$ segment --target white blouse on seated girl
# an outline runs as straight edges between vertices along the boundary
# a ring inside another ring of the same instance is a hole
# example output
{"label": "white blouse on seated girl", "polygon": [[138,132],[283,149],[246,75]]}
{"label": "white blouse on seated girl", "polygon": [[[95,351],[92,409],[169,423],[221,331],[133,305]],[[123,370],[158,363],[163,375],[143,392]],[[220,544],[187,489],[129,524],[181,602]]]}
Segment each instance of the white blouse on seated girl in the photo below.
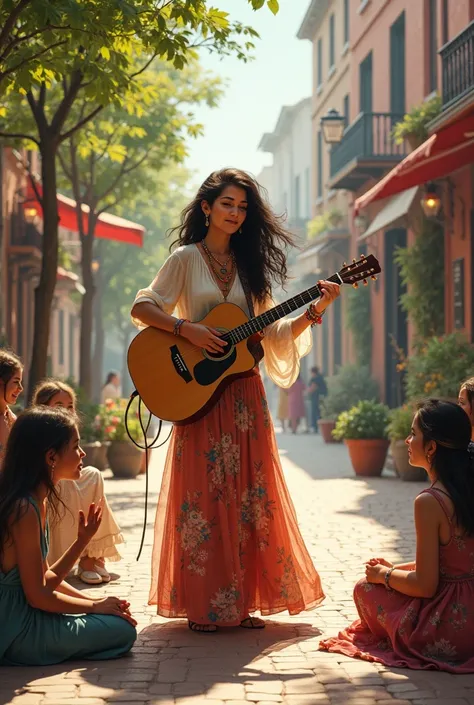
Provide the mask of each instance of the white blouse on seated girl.
{"label": "white blouse on seated girl", "polygon": [[[202,320],[214,306],[224,302],[224,297],[213,277],[206,262],[197,246],[193,244],[177,248],[167,259],[151,284],[137,293],[134,304],[147,301],[156,304],[165,312],[195,322]],[[312,328],[308,328],[294,341],[291,329],[291,319],[283,319],[269,325],[265,330],[265,335],[262,342],[265,353],[264,361],[268,375],[278,387],[289,388],[294,383],[298,375],[300,358],[308,354],[312,347]],[[249,315],[245,293],[237,274],[228,295],[227,302],[236,304]],[[256,316],[275,306],[275,302],[269,297],[263,305],[254,300],[254,311]],[[142,328],[143,324],[137,319],[131,319],[137,327]]]}

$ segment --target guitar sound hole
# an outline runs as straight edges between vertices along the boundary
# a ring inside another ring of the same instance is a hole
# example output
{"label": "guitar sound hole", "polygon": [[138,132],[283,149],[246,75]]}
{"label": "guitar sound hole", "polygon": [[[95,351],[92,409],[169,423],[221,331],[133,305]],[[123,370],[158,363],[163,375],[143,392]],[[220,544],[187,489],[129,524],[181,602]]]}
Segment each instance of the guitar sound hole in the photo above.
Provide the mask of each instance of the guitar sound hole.
{"label": "guitar sound hole", "polygon": [[210,358],[209,359],[218,361],[224,358],[229,355],[229,350],[227,349],[219,352],[213,352],[206,350],[203,351],[206,357]]}

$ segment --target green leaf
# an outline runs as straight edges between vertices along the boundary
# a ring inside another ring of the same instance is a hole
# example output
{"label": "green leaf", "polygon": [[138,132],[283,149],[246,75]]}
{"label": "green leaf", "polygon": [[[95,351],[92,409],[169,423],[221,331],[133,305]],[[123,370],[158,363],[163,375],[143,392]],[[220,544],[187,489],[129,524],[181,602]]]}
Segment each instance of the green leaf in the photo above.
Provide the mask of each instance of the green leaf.
{"label": "green leaf", "polygon": [[101,56],[107,61],[109,61],[111,56],[109,48],[105,46],[102,46],[99,51]]}
{"label": "green leaf", "polygon": [[275,15],[278,13],[279,9],[279,4],[278,0],[267,0],[267,5],[271,12]]}

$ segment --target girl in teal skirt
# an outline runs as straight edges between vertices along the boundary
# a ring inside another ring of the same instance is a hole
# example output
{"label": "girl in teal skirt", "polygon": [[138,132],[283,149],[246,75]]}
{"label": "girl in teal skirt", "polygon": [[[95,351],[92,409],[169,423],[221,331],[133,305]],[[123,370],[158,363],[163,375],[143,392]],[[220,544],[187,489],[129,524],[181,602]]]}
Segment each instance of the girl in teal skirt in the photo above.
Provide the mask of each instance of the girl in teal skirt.
{"label": "girl in teal skirt", "polygon": [[64,410],[40,407],[23,412],[14,423],[8,439],[0,481],[0,625],[0,665],[44,665],[58,663],[71,659],[106,659],[120,657],[131,649],[136,638],[135,621],[129,612],[129,603],[116,597],[97,598],[88,597],[63,581],[98,529],[101,519],[101,507],[91,505],[86,518],[81,511],[77,538],[60,559],[50,567],[45,559],[48,552],[48,526],[46,514],[54,521],[58,514],[58,496],[54,486],[61,480],[76,480],[80,477],[83,455],[75,418]]}

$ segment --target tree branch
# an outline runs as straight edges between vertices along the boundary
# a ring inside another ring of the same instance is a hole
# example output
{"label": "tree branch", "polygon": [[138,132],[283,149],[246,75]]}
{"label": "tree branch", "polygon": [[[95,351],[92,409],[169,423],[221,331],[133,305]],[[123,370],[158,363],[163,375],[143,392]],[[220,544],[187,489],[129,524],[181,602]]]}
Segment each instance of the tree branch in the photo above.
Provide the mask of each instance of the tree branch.
{"label": "tree branch", "polygon": [[97,212],[97,216],[99,217],[104,213],[113,208],[125,199],[124,198],[123,196],[121,197],[116,197],[112,203],[107,204],[98,211]]}
{"label": "tree branch", "polygon": [[146,62],[142,68],[129,76],[130,80],[132,80],[147,70],[147,69],[159,54],[158,52],[155,52],[150,59]]}
{"label": "tree branch", "polygon": [[82,72],[79,70],[75,70],[72,75],[70,84],[51,122],[51,127],[54,134],[59,136],[65,121],[76,98],[78,92],[81,86],[82,76]]}
{"label": "tree branch", "polygon": [[[40,109],[31,89],[27,93],[27,100],[38,128],[39,135],[41,140],[45,134],[48,126],[44,110]],[[40,147],[40,140],[38,144]]]}
{"label": "tree branch", "polygon": [[0,82],[9,75],[17,71],[30,62],[35,60],[49,51],[59,46],[67,44],[67,40],[62,40],[64,41],[57,42],[26,58],[14,66],[4,70],[0,72]]}
{"label": "tree branch", "polygon": [[0,48],[6,43],[7,38],[11,33],[16,24],[17,21],[23,10],[30,4],[31,4],[32,0],[20,0],[16,6],[11,12],[2,29],[0,32]]}
{"label": "tree branch", "polygon": [[65,133],[60,136],[60,143],[70,138],[75,133],[96,116],[99,112],[103,110],[104,106],[100,105],[76,124],[76,125]]}
{"label": "tree branch", "polygon": [[127,161],[126,157],[124,161],[121,169],[112,183],[98,198],[98,202],[106,198],[113,192],[117,185],[123,177],[133,171],[141,165],[148,157],[151,150],[148,150],[143,157],[128,167],[126,167]]}
{"label": "tree branch", "polygon": [[0,130],[0,137],[10,139],[22,139],[29,140],[35,143],[39,146],[40,144],[38,139],[30,135],[21,133],[15,133],[1,132]]}
{"label": "tree branch", "polygon": [[62,169],[67,178],[72,182],[72,173],[68,166],[67,167],[66,161],[63,156],[60,150],[58,150],[58,158]]}

